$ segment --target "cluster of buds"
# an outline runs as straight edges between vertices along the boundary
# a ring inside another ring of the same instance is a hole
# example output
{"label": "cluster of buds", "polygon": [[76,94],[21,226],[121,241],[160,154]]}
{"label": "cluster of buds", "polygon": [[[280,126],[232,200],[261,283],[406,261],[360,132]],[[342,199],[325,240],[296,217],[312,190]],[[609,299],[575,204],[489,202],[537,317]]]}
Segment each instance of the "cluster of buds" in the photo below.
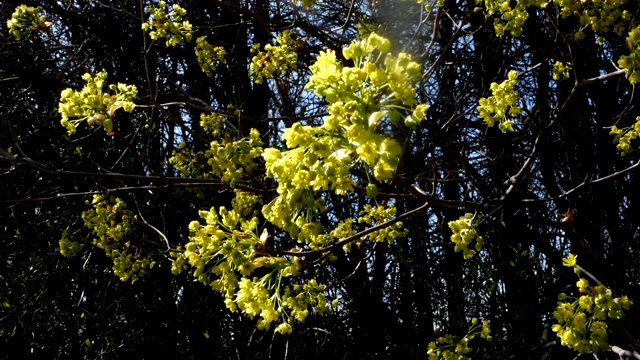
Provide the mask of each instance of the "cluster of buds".
{"label": "cluster of buds", "polygon": [[11,19],[7,20],[7,26],[9,31],[18,41],[28,36],[29,32],[32,30],[46,30],[51,24],[51,22],[47,21],[46,16],[41,16],[38,14],[42,11],[42,7],[29,7],[25,5],[21,5],[17,7],[12,15]]}

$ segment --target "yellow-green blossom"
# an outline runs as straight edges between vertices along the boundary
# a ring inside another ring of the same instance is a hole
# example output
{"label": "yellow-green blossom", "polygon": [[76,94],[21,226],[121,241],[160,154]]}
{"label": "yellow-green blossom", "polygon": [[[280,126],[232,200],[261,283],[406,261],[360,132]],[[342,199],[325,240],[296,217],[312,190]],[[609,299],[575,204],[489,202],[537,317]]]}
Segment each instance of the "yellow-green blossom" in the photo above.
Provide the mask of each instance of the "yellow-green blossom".
{"label": "yellow-green blossom", "polygon": [[575,267],[577,263],[577,256],[572,254],[565,258],[563,258],[562,262],[563,266],[570,267]]}
{"label": "yellow-green blossom", "polygon": [[187,14],[185,9],[176,4],[170,6],[164,1],[159,1],[157,6],[149,5],[148,12],[150,13],[149,20],[142,24],[142,28],[145,32],[149,32],[150,39],[158,40],[166,38],[166,46],[176,46],[184,40],[190,42],[193,35],[192,30],[192,26],[188,21],[184,20]]}
{"label": "yellow-green blossom", "polygon": [[73,241],[71,234],[67,230],[63,231],[61,240],[59,242],[60,252],[63,256],[68,257],[74,257],[77,253],[81,251],[85,244],[79,242]]}
{"label": "yellow-green blossom", "polygon": [[296,68],[297,58],[296,49],[302,46],[302,40],[296,40],[288,29],[279,34],[276,38],[277,45],[266,44],[263,51],[259,50],[261,44],[254,44],[250,50],[254,54],[250,66],[250,76],[254,79],[256,83],[261,83],[266,79],[272,77],[277,74],[281,75],[285,74],[288,70]]}
{"label": "yellow-green blossom", "polygon": [[66,89],[62,91],[59,104],[58,111],[62,115],[61,123],[67,130],[69,134],[73,134],[80,122],[86,120],[90,126],[98,125],[102,126],[109,135],[113,134],[113,118],[117,110],[122,109],[127,112],[132,112],[135,106],[133,101],[137,94],[137,88],[132,85],[127,85],[120,83],[116,85],[112,84],[107,87],[113,94],[103,92],[103,88],[106,82],[107,72],[100,72],[94,78],[89,74],[82,75],[82,79],[87,82],[81,91],[75,91],[71,89]]}
{"label": "yellow-green blossom", "polygon": [[611,127],[610,135],[614,135],[613,143],[616,144],[616,148],[620,151],[622,157],[624,157],[632,153],[634,149],[631,144],[631,141],[639,137],[640,131],[640,116],[638,116],[634,125],[627,127],[623,128],[619,128],[615,125]]}
{"label": "yellow-green blossom", "polygon": [[630,55],[622,55],[618,61],[620,68],[627,70],[629,82],[633,84],[640,82],[640,25],[632,29],[628,34],[626,43],[628,48],[630,51]]}
{"label": "yellow-green blossom", "polygon": [[[179,273],[190,268],[194,277],[200,282],[225,295],[225,305],[232,311],[239,311],[251,318],[257,318],[257,328],[267,330],[273,323],[280,322],[275,331],[283,334],[291,333],[293,323],[304,321],[310,313],[310,309],[319,313],[329,312],[331,308],[324,295],[326,287],[313,280],[306,282],[298,282],[293,276],[298,275],[302,265],[299,258],[289,258],[274,256],[269,253],[269,247],[266,242],[269,235],[265,230],[259,238],[256,233],[258,221],[253,210],[261,201],[259,197],[240,191],[236,191],[236,197],[230,210],[224,207],[199,212],[204,224],[194,220],[189,224],[190,238],[182,253],[174,253],[175,260],[172,267],[173,273]],[[264,269],[260,276],[252,276],[257,269]]]}
{"label": "yellow-green blossom", "polygon": [[[563,293],[558,296],[558,305],[553,314],[558,323],[551,326],[560,339],[561,344],[581,353],[588,353],[608,350],[606,319],[621,319],[624,315],[623,310],[628,310],[633,303],[625,296],[613,298],[611,290],[601,285],[592,286],[586,278],[579,278],[576,284],[580,296],[573,298]],[[563,260],[563,266],[576,267],[576,256],[571,255]]]}
{"label": "yellow-green blossom", "polygon": [[[456,220],[448,223],[449,228],[454,232],[451,237],[451,241],[455,244],[454,251],[462,253],[465,259],[470,259],[478,252],[482,250],[484,239],[477,233],[474,214],[468,213]],[[473,249],[469,248],[475,241],[475,245]]]}
{"label": "yellow-green blossom", "polygon": [[149,269],[153,267],[155,263],[150,256],[146,256],[136,249],[131,243],[134,239],[131,234],[135,228],[137,221],[135,214],[126,208],[126,204],[119,198],[111,197],[107,198],[101,195],[95,195],[91,204],[92,208],[83,212],[82,217],[86,228],[92,231],[94,245],[104,250],[106,255],[112,259],[114,274],[124,281],[134,282],[148,273]]}
{"label": "yellow-green blossom", "polygon": [[[394,205],[384,206],[378,206],[374,207],[368,204],[366,204],[363,210],[359,212],[358,223],[364,223],[372,226],[381,224],[391,220],[396,216],[396,209]],[[390,226],[366,235],[361,241],[366,240],[371,240],[371,241],[392,243],[397,239],[407,235],[408,231],[403,228],[403,223],[399,221]]]}
{"label": "yellow-green blossom", "polygon": [[[191,176],[206,179],[217,177],[233,186],[243,179],[251,175],[258,166],[256,159],[262,155],[262,143],[259,132],[252,128],[248,138],[232,141],[225,139],[221,142],[213,140],[207,150],[194,153],[187,149],[178,149],[169,160],[183,176]],[[221,117],[214,117],[207,115],[201,115],[201,124],[215,135],[220,132],[218,126],[225,120]]]}
{"label": "yellow-green blossom", "polygon": [[38,15],[43,11],[42,7],[29,7],[25,5],[19,5],[12,14],[11,19],[7,20],[7,26],[9,33],[13,35],[16,40],[20,40],[28,36],[29,32],[33,30],[46,30],[51,24],[44,15]]}
{"label": "yellow-green blossom", "polygon": [[570,77],[569,72],[571,65],[559,61],[555,61],[553,67],[553,79],[556,81],[562,80],[566,80]]}
{"label": "yellow-green blossom", "polygon": [[200,67],[207,76],[212,77],[216,70],[218,65],[225,62],[226,51],[223,47],[210,45],[206,40],[206,37],[203,36],[196,39],[196,44],[195,51],[197,60]]}
{"label": "yellow-green blossom", "polygon": [[469,347],[469,342],[478,336],[488,341],[491,341],[489,321],[483,321],[482,325],[478,324],[478,318],[473,318],[467,334],[461,338],[448,334],[439,337],[436,342],[432,342],[428,344],[427,353],[429,356],[429,360],[471,360],[471,357],[465,356],[472,352],[472,348]]}
{"label": "yellow-green blossom", "polygon": [[488,126],[493,127],[497,122],[499,125],[499,129],[504,133],[508,131],[512,131],[514,123],[513,119],[521,114],[522,109],[516,105],[520,97],[519,93],[514,90],[517,83],[517,73],[513,70],[508,73],[508,79],[501,83],[491,83],[490,87],[492,94],[489,98],[480,98],[477,109],[481,117]]}
{"label": "yellow-green blossom", "polygon": [[[512,36],[519,37],[522,33],[523,27],[528,17],[529,8],[538,8],[542,9],[552,5],[557,7],[559,13],[562,18],[576,17],[582,28],[589,26],[596,33],[602,34],[612,31],[621,36],[632,16],[628,10],[621,10],[620,6],[624,4],[626,0],[593,1],[575,0],[519,0],[515,1],[503,0],[477,0],[476,3],[484,6],[486,17],[495,16],[494,21],[495,32],[499,36],[503,36],[506,32],[510,32]],[[577,41],[584,37],[583,31],[576,32]],[[577,37],[579,33],[583,34]]]}
{"label": "yellow-green blossom", "polygon": [[296,3],[301,5],[305,8],[307,9],[311,9],[313,5],[314,5],[316,0],[296,0]]}

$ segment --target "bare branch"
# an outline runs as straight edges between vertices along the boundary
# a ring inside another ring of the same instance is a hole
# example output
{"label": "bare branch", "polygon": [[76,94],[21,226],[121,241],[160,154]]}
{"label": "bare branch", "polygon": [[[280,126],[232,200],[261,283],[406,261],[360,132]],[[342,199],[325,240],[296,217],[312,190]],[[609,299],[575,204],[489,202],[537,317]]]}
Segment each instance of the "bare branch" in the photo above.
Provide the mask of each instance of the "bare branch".
{"label": "bare branch", "polygon": [[538,154],[540,141],[547,131],[553,130],[566,115],[570,106],[576,98],[579,92],[586,87],[624,74],[624,70],[620,70],[597,77],[584,80],[578,83],[576,83],[554,119],[547,126],[540,130],[535,140],[529,156],[522,166],[519,171],[504,182],[504,185],[508,187],[501,199],[503,200],[510,195],[518,184],[525,178],[532,166]]}
{"label": "bare branch", "polygon": [[626,356],[631,357],[635,359],[639,359],[640,360],[640,356],[638,353],[629,351],[621,348],[617,346],[612,346],[610,350],[621,357]]}

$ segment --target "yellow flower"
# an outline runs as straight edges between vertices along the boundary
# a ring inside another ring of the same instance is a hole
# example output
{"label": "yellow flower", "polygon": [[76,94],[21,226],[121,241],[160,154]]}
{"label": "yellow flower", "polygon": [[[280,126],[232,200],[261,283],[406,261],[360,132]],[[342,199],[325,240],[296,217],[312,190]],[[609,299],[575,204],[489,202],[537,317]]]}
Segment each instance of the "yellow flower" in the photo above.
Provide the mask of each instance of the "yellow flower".
{"label": "yellow flower", "polygon": [[582,330],[586,324],[586,314],[582,312],[579,312],[579,313],[575,315],[573,319],[573,323],[576,329],[578,330]]}
{"label": "yellow flower", "polygon": [[583,309],[588,311],[592,308],[593,304],[593,300],[592,297],[587,295],[584,295],[579,298],[579,306]]}
{"label": "yellow flower", "polygon": [[581,293],[586,293],[587,290],[589,286],[589,281],[583,278],[579,278],[581,279],[576,283],[576,285]]}
{"label": "yellow flower", "polygon": [[275,332],[282,334],[289,334],[292,332],[292,328],[290,324],[286,323],[282,323],[276,327]]}
{"label": "yellow flower", "polygon": [[336,82],[341,76],[341,67],[337,62],[335,52],[332,50],[327,50],[326,52],[322,51],[320,53],[315,64],[309,67],[313,74],[312,79],[310,79],[310,83],[314,80],[319,82],[330,83]]}
{"label": "yellow flower", "polygon": [[569,267],[573,267],[576,266],[577,262],[577,256],[572,254],[570,254],[570,255],[562,260],[563,266]]}

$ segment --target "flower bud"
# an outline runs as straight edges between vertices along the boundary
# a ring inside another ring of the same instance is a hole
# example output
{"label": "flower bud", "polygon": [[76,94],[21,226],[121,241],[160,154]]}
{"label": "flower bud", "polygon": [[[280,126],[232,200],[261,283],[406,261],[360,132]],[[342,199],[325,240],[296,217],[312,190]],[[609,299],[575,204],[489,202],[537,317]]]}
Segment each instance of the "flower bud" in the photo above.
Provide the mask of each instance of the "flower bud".
{"label": "flower bud", "polygon": [[99,125],[103,125],[104,121],[108,118],[103,114],[97,113],[90,117],[89,117],[87,121],[90,126],[94,126],[95,122],[96,123]]}
{"label": "flower bud", "polygon": [[114,134],[113,129],[113,122],[111,118],[106,118],[108,119],[105,119],[102,125],[109,136]]}

